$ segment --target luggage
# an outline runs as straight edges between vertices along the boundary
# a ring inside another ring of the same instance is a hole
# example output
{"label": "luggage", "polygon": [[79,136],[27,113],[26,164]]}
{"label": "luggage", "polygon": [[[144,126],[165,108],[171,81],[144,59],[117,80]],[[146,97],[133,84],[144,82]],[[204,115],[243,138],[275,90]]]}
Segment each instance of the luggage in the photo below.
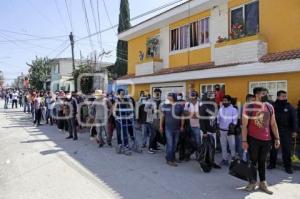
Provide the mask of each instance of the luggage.
{"label": "luggage", "polygon": [[202,142],[198,150],[198,161],[204,173],[210,172],[214,164],[215,146],[215,144],[214,137],[210,135],[207,135],[207,137],[203,137]]}
{"label": "luggage", "polygon": [[257,173],[256,168],[252,165],[250,161],[247,160],[246,156],[246,152],[244,152],[244,158],[242,159],[236,159],[232,161],[229,167],[229,174],[242,180],[250,182],[252,181],[256,181],[257,177]]}

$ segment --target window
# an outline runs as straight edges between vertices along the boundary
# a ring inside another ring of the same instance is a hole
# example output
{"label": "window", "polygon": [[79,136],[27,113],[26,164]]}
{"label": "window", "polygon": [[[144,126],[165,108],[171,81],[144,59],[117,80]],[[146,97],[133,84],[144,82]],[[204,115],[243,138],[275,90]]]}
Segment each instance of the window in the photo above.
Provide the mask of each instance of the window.
{"label": "window", "polygon": [[278,81],[269,81],[251,82],[249,84],[249,93],[253,93],[253,89],[257,87],[263,87],[269,90],[269,96],[273,99],[271,100],[276,100],[277,94],[278,91],[283,90],[287,92],[287,81],[285,80],[282,80]]}
{"label": "window", "polygon": [[170,38],[171,36],[170,45],[170,50],[173,51],[179,50],[186,49],[190,47],[194,47],[199,46],[203,44],[209,43],[209,18],[206,18],[180,27],[172,30],[170,32]]}
{"label": "window", "polygon": [[205,95],[213,94],[215,90],[215,86],[218,85],[220,85],[220,87],[224,94],[225,92],[225,84],[223,83],[214,83],[212,84],[201,84],[200,87],[200,91],[201,97]]}
{"label": "window", "polygon": [[53,66],[53,73],[55,74],[59,74],[59,64],[57,64]]}
{"label": "window", "polygon": [[159,35],[152,37],[148,39],[147,40],[147,57],[159,57],[160,55],[159,37]]}
{"label": "window", "polygon": [[240,34],[249,35],[254,35],[259,32],[259,1],[254,1],[254,2],[247,4],[246,4],[241,7],[231,10],[231,32],[235,31],[233,30],[236,25],[242,25],[242,33]]}

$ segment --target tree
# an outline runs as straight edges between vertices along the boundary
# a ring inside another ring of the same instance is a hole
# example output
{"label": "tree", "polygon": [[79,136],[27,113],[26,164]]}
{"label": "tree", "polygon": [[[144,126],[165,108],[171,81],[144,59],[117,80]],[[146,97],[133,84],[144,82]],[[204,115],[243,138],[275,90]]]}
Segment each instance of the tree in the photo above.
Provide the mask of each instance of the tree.
{"label": "tree", "polygon": [[[126,41],[118,40],[117,49],[117,58],[115,64],[115,65],[110,68],[110,72],[114,74],[114,78],[118,78],[119,77],[127,74],[127,70],[128,64],[127,59],[128,61],[128,42]],[[130,20],[130,13],[128,0],[121,0],[120,6],[119,23],[118,29],[118,33],[120,33],[127,30],[131,27]]]}
{"label": "tree", "polygon": [[51,70],[50,61],[47,57],[42,58],[36,57],[36,59],[31,62],[33,63],[29,64],[28,63],[26,64],[30,67],[28,73],[29,71],[29,79],[31,87],[38,90],[42,90],[44,89],[44,85],[49,77],[50,75]]}

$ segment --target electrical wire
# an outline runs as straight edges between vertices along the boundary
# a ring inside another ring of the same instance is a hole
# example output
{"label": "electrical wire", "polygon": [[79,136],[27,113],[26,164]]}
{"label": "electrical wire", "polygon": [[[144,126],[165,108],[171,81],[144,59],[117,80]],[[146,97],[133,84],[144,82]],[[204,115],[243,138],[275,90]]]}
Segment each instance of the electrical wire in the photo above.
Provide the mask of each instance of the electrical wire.
{"label": "electrical wire", "polygon": [[[87,16],[87,11],[85,3],[85,0],[82,0],[82,6],[85,17],[85,23],[87,30],[88,36],[92,35],[91,34],[89,23],[88,14]],[[94,48],[91,38],[92,37],[88,37],[90,41],[91,49],[93,50]]]}
{"label": "electrical wire", "polygon": [[[94,0],[90,0],[90,5],[92,13],[93,20],[96,32],[97,31],[99,31],[96,17],[94,8],[93,3],[92,1]],[[97,40],[100,45],[101,48],[101,43],[99,38],[99,34],[97,37]]]}
{"label": "electrical wire", "polygon": [[56,8],[57,11],[61,21],[62,21],[62,23],[64,27],[65,31],[67,31],[67,28],[64,20],[63,19],[62,14],[60,10],[58,5],[57,0],[54,0]]}
{"label": "electrical wire", "polygon": [[[98,31],[102,30],[101,29],[101,24],[99,6],[99,0],[97,0],[97,11],[98,25],[99,30]],[[102,35],[103,34],[99,33],[100,47],[100,49],[102,49],[102,45],[103,43],[102,39]]]}
{"label": "electrical wire", "polygon": [[[169,3],[154,9],[146,12],[130,19],[130,21],[133,21],[146,16],[153,13],[153,11],[155,12],[165,8],[176,3],[178,3],[184,1],[184,3],[188,0],[178,0],[173,2],[171,3],[173,4]],[[80,38],[77,40],[75,41],[79,41],[82,40],[87,39],[101,33],[114,29],[118,27],[118,24],[114,25],[111,25],[113,26],[107,28],[91,34]]]}
{"label": "electrical wire", "polygon": [[[53,21],[47,17],[47,16],[42,13],[44,12],[41,12],[38,8],[37,10],[37,6],[36,8],[35,5],[30,1],[32,0],[27,0],[29,4],[33,9],[34,10],[43,18],[50,24],[55,27],[57,27],[57,24],[55,23],[53,23]],[[59,28],[61,28],[60,26]]]}
{"label": "electrical wire", "polygon": [[68,5],[67,0],[65,0],[65,3],[68,16],[71,29],[72,33],[73,31],[73,29],[72,18],[70,14],[69,6]]}
{"label": "electrical wire", "polygon": [[[110,26],[113,27],[114,26],[109,15],[109,14],[106,4],[105,0],[102,0],[104,6],[105,12],[109,22]],[[114,28],[113,30],[115,33],[116,35],[117,33],[115,29]]]}
{"label": "electrical wire", "polygon": [[[42,39],[46,37],[44,36],[42,36],[30,34],[26,33],[13,31],[5,29],[0,29],[0,31],[5,32],[16,34],[21,35],[33,37]],[[45,38],[58,38],[68,36],[66,35],[59,35],[57,36],[49,36]]]}
{"label": "electrical wire", "polygon": [[64,46],[70,41],[68,39],[66,40],[59,45],[59,46],[55,48],[49,53],[48,52],[48,56],[46,57],[50,57],[51,54],[55,52],[63,46]]}

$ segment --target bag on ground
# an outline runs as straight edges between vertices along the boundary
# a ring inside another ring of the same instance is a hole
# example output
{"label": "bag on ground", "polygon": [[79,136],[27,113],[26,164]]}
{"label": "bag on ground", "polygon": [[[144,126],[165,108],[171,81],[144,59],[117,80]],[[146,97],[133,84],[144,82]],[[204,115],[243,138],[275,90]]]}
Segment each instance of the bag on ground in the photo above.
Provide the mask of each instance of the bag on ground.
{"label": "bag on ground", "polygon": [[[236,159],[233,161],[231,163],[229,167],[229,173],[230,175],[245,181],[251,182],[252,181],[256,181],[257,177],[257,173],[256,168],[252,165],[250,161],[247,160],[247,158],[243,158],[244,159]],[[245,152],[244,154],[244,157],[246,156]]]}
{"label": "bag on ground", "polygon": [[214,163],[215,147],[215,142],[213,136],[209,135],[207,137],[203,137],[202,143],[199,148],[198,151],[198,162],[199,162],[201,167],[204,172],[210,172],[212,168]]}

